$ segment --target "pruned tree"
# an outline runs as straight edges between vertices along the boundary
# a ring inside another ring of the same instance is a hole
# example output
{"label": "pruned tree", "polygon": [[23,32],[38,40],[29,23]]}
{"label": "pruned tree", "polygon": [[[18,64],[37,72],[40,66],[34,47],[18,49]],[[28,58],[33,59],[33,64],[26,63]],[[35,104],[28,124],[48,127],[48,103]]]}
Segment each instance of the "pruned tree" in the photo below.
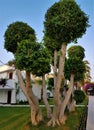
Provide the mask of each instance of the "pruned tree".
{"label": "pruned tree", "polygon": [[[64,72],[65,76],[66,79],[70,80],[70,83],[71,85],[67,93],[68,97],[68,100],[67,97],[66,95],[67,102],[66,100],[66,105],[67,105],[71,96],[72,94],[73,96],[74,86],[74,82],[76,82],[84,79],[85,69],[85,65],[83,61],[83,59],[85,56],[84,50],[85,51],[83,47],[79,46],[71,46],[68,50],[68,57],[65,62]],[[73,106],[73,110],[75,106],[74,106],[70,104],[74,104],[74,100],[73,99],[73,103],[69,103],[70,107],[68,108],[72,110],[71,107],[72,106]],[[63,107],[65,110],[64,106],[66,107],[64,103]],[[70,90],[71,88],[71,92]]]}
{"label": "pruned tree", "polygon": [[[4,46],[6,49],[14,54],[15,54],[15,58],[16,70],[17,74],[21,89],[22,89],[30,105],[31,111],[31,121],[33,125],[37,125],[42,119],[42,115],[41,111],[39,107],[38,99],[36,97],[33,93],[31,89],[30,74],[31,69],[30,65],[32,64],[31,54],[32,54],[34,50],[36,50],[38,51],[40,47],[40,45],[35,44],[36,38],[34,29],[33,29],[28,25],[26,23],[20,22],[17,22],[10,24],[7,29],[4,36],[5,40],[5,42]],[[24,83],[20,70],[23,70],[21,69],[26,70],[26,84]]]}
{"label": "pruned tree", "polygon": [[52,57],[52,61],[51,65],[53,66],[54,78],[54,85],[55,85],[57,74],[58,66],[59,62],[58,58],[59,59],[58,51],[60,50],[60,46],[58,44],[54,39],[50,39],[50,38],[45,35],[47,34],[45,34],[43,39],[44,41],[44,45],[49,49],[49,53],[50,52]]}
{"label": "pruned tree", "polygon": [[71,46],[68,50],[68,57],[72,58],[73,56],[75,58],[76,57],[80,58],[82,61],[85,57],[85,52],[84,54],[85,50],[82,46],[78,45],[73,45],[75,46]]}
{"label": "pruned tree", "polygon": [[[83,61],[77,57],[73,58],[75,57],[71,58],[68,58],[65,63],[65,67],[64,71],[65,75],[65,78],[70,80],[70,84],[71,84],[68,91],[69,91],[71,89],[70,93],[68,97],[69,97],[69,98],[68,100],[66,95],[66,97],[65,100],[66,98],[67,100],[66,105],[68,104],[69,100],[71,95],[73,95],[74,87],[74,82],[76,82],[84,79],[85,67],[85,65]],[[62,108],[63,108],[65,104],[64,104]],[[67,96],[68,94],[68,93],[67,91]]]}
{"label": "pruned tree", "polygon": [[[66,49],[67,45],[68,44],[72,42],[77,42],[77,38],[83,37],[82,36],[86,31],[87,26],[88,28],[88,18],[86,14],[81,10],[74,0],[62,0],[64,1],[60,1],[52,5],[47,11],[45,15],[44,28],[44,33],[45,37],[46,37],[52,41],[54,40],[55,41],[54,44],[56,44],[61,48],[60,51],[60,56],[58,72],[56,79],[54,93],[54,107],[52,119],[48,122],[48,126],[52,125],[53,126],[57,124],[64,123],[64,112],[62,115],[62,103],[60,93],[60,88],[62,79],[62,75],[64,70],[64,65],[66,53]],[[56,45],[56,48],[54,48],[55,51],[57,47]]]}
{"label": "pruned tree", "polygon": [[47,117],[50,118],[51,118],[52,113],[51,110],[50,106],[47,99],[47,95],[46,90],[47,92],[46,87],[46,83],[45,74],[49,73],[51,70],[51,64],[50,66],[51,62],[51,56],[47,48],[44,48],[41,44],[41,49],[40,47],[39,51],[35,51],[32,56],[32,58],[33,62],[31,66],[32,71],[32,75],[33,74],[37,76],[41,76],[42,78],[42,87],[43,93],[42,97],[47,111]]}
{"label": "pruned tree", "polygon": [[8,51],[13,53],[14,54],[16,52],[17,48],[17,43],[25,39],[30,39],[31,41],[35,41],[36,39],[36,37],[34,29],[29,26],[28,24],[20,21],[16,21],[18,22],[14,22],[9,25],[6,30],[4,36],[5,43],[4,44],[4,48]]}
{"label": "pruned tree", "polygon": [[[41,48],[40,44],[36,42],[32,42],[29,40],[22,40],[19,44],[18,42],[17,52],[16,50],[15,57],[15,63],[16,67],[20,70],[25,70],[26,72],[26,85],[24,86],[27,86],[23,89],[23,85],[22,88],[23,91],[25,89],[24,93],[27,93],[26,98],[28,94],[29,101],[28,99],[30,105],[31,111],[31,121],[33,125],[37,125],[37,122],[38,124],[40,120],[42,115],[41,116],[41,112],[40,110],[38,101],[37,97],[33,94],[31,87],[31,77],[32,67],[34,64],[34,58],[32,58],[36,51],[37,53]],[[18,76],[19,74],[17,70]],[[36,119],[39,118],[38,120]],[[36,56],[38,56],[37,54]],[[37,67],[36,69],[38,69]],[[32,105],[31,103],[32,101]]]}
{"label": "pruned tree", "polygon": [[[83,61],[83,60],[85,57],[85,50],[82,46],[78,45],[73,45],[75,46],[71,46],[68,50],[68,55],[69,59],[76,58],[78,58]],[[78,73],[80,74],[76,74],[74,78],[75,80],[76,81],[82,81],[84,78],[85,73]],[[83,62],[83,64],[84,64],[84,63]],[[86,68],[86,67],[85,66],[85,68]]]}

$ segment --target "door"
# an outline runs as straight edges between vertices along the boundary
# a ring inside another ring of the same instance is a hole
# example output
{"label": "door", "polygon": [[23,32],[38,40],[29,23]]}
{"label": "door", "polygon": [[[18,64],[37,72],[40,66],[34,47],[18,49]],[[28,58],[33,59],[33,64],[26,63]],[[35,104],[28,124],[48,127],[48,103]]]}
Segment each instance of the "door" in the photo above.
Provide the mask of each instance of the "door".
{"label": "door", "polygon": [[11,73],[13,72],[9,73],[9,79],[12,79],[13,77],[13,73]]}
{"label": "door", "polygon": [[9,89],[8,94],[7,103],[10,104],[11,102],[11,91]]}

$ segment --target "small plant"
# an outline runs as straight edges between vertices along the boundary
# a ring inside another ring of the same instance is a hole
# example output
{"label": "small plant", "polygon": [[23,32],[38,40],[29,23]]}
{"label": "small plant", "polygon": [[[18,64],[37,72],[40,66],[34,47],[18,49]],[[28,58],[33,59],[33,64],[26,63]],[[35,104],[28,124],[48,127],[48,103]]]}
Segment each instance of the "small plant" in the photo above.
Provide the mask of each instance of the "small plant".
{"label": "small plant", "polygon": [[50,91],[52,91],[54,84],[54,78],[49,78],[48,81],[48,85],[47,89]]}
{"label": "small plant", "polygon": [[80,116],[80,119],[79,124],[76,129],[77,130],[86,130],[87,117],[87,113],[88,109],[87,108],[87,104],[84,109],[83,110],[83,111]]}
{"label": "small plant", "polygon": [[82,103],[84,101],[85,97],[85,93],[83,91],[79,90],[75,90],[74,93],[74,99],[75,99],[77,104]]}
{"label": "small plant", "polygon": [[4,87],[6,85],[6,81],[8,80],[4,79],[0,79],[0,85],[2,85]]}

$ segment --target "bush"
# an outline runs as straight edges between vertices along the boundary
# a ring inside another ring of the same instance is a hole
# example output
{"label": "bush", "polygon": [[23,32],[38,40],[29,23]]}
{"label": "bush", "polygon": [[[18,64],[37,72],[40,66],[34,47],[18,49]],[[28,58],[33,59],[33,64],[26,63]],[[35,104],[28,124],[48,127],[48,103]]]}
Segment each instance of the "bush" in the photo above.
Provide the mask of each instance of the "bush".
{"label": "bush", "polygon": [[85,98],[85,93],[83,91],[79,90],[75,90],[74,93],[74,99],[75,99],[77,104],[82,103]]}
{"label": "bush", "polygon": [[3,87],[6,85],[7,79],[0,79],[0,85],[3,85]]}

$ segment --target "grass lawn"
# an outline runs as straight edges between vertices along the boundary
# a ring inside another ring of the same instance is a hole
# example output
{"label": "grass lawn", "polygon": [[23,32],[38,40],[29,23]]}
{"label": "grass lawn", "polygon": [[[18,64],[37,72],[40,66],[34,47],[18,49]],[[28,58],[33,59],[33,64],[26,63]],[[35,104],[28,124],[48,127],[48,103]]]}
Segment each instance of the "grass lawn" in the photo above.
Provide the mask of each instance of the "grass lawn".
{"label": "grass lawn", "polygon": [[[0,107],[0,130],[75,130],[76,127],[79,122],[80,115],[82,111],[82,108],[77,108],[75,112],[71,113],[69,113],[67,112],[68,119],[67,120],[65,125],[53,127],[47,127],[46,125],[47,121],[49,120],[44,117],[46,119],[37,126],[32,126],[30,122],[30,109],[27,107]],[[45,117],[45,110],[43,110],[43,113]],[[42,109],[44,109],[43,107]]]}

